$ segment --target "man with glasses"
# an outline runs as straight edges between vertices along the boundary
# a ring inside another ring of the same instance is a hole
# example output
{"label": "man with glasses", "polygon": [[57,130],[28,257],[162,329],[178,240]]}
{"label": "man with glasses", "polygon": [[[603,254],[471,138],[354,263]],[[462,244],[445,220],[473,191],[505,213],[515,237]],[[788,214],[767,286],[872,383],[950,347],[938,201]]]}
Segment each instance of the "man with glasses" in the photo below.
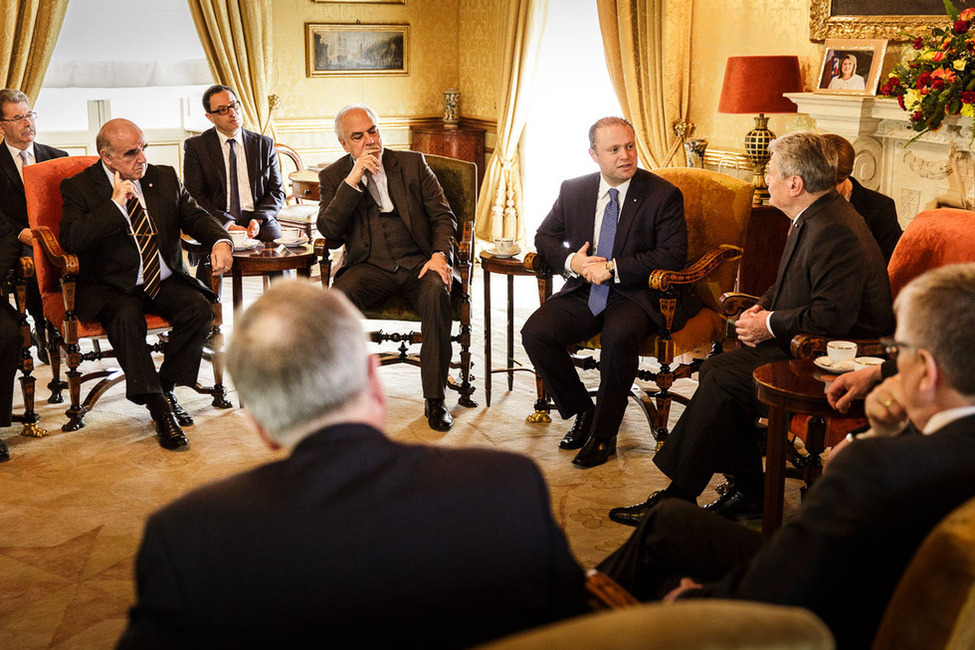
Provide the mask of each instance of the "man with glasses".
{"label": "man with glasses", "polygon": [[897,296],[896,375],[885,380],[867,396],[865,408],[872,429],[834,453],[821,478],[810,489],[794,517],[763,544],[763,535],[677,499],[666,499],[653,507],[628,541],[598,566],[642,600],[689,598],[741,599],[805,607],[820,616],[833,632],[838,648],[868,648],[896,584],[925,536],[950,512],[975,495],[975,377],[970,368],[975,350],[975,264],[946,266],[927,272],[909,283]]}
{"label": "man with glasses", "polygon": [[286,196],[273,140],[269,137],[243,129],[243,109],[233,90],[226,86],[217,84],[206,90],[202,100],[207,119],[215,126],[201,134],[185,139],[183,179],[187,192],[228,230],[246,230],[250,237],[266,242],[279,238],[282,234],[276,216],[284,205]]}
{"label": "man with glasses", "polygon": [[[147,145],[140,127],[126,119],[112,119],[103,125],[95,141],[101,160],[62,182],[63,212],[59,230],[63,249],[78,256],[80,267],[77,289],[76,313],[80,320],[96,320],[104,327],[126,378],[126,398],[149,409],[161,447],[173,450],[189,444],[181,428],[194,424],[191,416],[176,402],[175,385],[195,386],[204,345],[212,326],[213,312],[209,301],[216,298],[209,288],[186,272],[180,244],[181,230],[211,250],[210,259],[214,274],[228,272],[232,263],[232,245],[219,223],[192,199],[171,167],[149,165],[145,153]],[[161,315],[172,324],[163,362],[157,373],[146,342],[146,312]]]}
{"label": "man with glasses", "polygon": [[[23,180],[23,166],[67,156],[67,152],[36,142],[36,114],[31,110],[29,98],[19,90],[3,89],[0,93],[0,126],[5,146],[0,147],[0,215],[11,222],[17,230],[22,247],[22,255],[31,256],[33,239],[29,226]],[[33,335],[39,361],[47,364],[46,335],[42,304],[36,279],[32,276],[27,283],[27,309],[34,321],[35,329]]]}

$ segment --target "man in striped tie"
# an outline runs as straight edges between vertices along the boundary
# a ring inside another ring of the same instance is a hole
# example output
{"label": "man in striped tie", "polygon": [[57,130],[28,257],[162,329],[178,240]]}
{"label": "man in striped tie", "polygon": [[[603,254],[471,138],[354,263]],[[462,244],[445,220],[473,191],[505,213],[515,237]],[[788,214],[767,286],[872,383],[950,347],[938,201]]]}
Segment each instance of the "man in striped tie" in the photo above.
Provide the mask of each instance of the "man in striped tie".
{"label": "man in striped tie", "polygon": [[[211,329],[213,314],[210,302],[215,296],[210,289],[188,274],[182,258],[179,233],[183,231],[210,249],[214,274],[229,271],[232,261],[232,245],[221,225],[186,192],[172,167],[149,165],[145,153],[147,145],[141,129],[126,119],[113,119],[103,125],[95,141],[101,160],[60,185],[64,203],[60,232],[62,247],[79,257],[80,268],[75,312],[81,320],[97,320],[105,329],[126,378],[127,398],[149,409],[161,447],[174,450],[189,444],[181,428],[194,424],[191,416],[175,401],[175,385],[195,385],[205,341]],[[146,313],[160,314],[173,325],[162,364],[157,372],[146,345]]]}
{"label": "man in striped tie", "polygon": [[[616,437],[638,367],[638,345],[655,328],[663,325],[663,319],[648,289],[649,274],[656,269],[680,269],[685,265],[687,241],[682,195],[676,187],[654,174],[637,168],[636,136],[631,124],[623,118],[605,117],[589,128],[589,153],[601,171],[564,182],[554,206],[535,234],[536,250],[553,269],[563,272],[567,279],[561,291],[544,303],[528,320],[522,330],[524,347],[564,419],[575,416],[575,422],[558,445],[561,449],[579,450],[572,463],[583,469],[603,464],[616,450]],[[600,382],[594,403],[574,368],[566,347],[592,337],[601,333]],[[682,311],[675,315],[674,329],[681,327],[687,315]]]}

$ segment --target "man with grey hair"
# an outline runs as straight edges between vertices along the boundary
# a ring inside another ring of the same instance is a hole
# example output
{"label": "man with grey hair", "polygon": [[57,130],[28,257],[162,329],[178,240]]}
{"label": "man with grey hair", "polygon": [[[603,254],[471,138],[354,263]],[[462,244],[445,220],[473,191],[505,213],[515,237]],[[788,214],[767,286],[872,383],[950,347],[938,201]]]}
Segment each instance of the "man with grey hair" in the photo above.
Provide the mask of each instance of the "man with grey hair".
{"label": "man with grey hair", "polygon": [[897,331],[889,347],[896,352],[897,372],[868,394],[865,409],[872,429],[834,453],[822,476],[807,494],[795,516],[763,544],[762,535],[676,499],[665,499],[654,507],[627,542],[598,567],[643,600],[703,597],[760,601],[804,607],[816,613],[831,628],[839,648],[869,648],[896,584],[924,538],[948,513],[975,496],[975,377],[970,369],[975,350],[975,263],[933,269],[909,283],[897,296]]}
{"label": "man with grey hair", "polygon": [[375,112],[365,105],[348,105],[339,111],[335,119],[335,133],[347,154],[320,172],[320,205],[317,227],[324,236],[345,241],[345,254],[332,286],[344,292],[360,310],[367,308],[391,296],[404,296],[420,315],[422,341],[420,353],[421,375],[426,417],[432,430],[448,431],[454,422],[444,400],[451,355],[451,292],[454,280],[452,265],[457,223],[438,180],[419,152],[384,149]]}
{"label": "man with grey hair", "polygon": [[[33,257],[33,238],[29,225],[23,181],[23,166],[69,155],[65,151],[36,142],[36,113],[32,111],[28,97],[21,91],[13,89],[2,89],[0,93],[0,128],[5,146],[0,148],[0,217],[9,221],[16,230],[22,246],[22,255]],[[34,321],[35,330],[33,336],[39,360],[46,364],[48,360],[46,329],[42,303],[36,278],[32,277],[27,280],[27,309]]]}
{"label": "man with grey hair", "polygon": [[228,369],[245,404],[249,423],[270,447],[291,449],[290,456],[191,492],[150,517],[136,564],[137,601],[119,647],[300,647],[323,644],[339,647],[465,647],[513,632],[584,612],[583,575],[551,513],[547,487],[537,467],[527,458],[495,450],[443,448],[395,442],[384,435],[385,401],[375,357],[368,355],[360,314],[343,294],[300,282],[280,282],[272,287],[238,318],[228,349]]}
{"label": "man with grey hair", "polygon": [[695,502],[716,472],[734,476],[733,486],[706,508],[733,519],[759,517],[764,489],[762,460],[754,421],[765,411],[756,398],[752,372],[768,362],[790,359],[790,340],[800,332],[835,338],[867,338],[891,334],[894,327],[891,293],[884,259],[875,239],[856,210],[835,191],[835,168],[823,137],[809,132],[796,132],[781,137],[769,144],[772,155],[766,176],[772,203],[793,221],[781,258],[776,281],[754,306],[745,311],[735,324],[741,348],[709,358],[700,368],[698,388],[662,449],[655,455],[654,462],[672,481],[666,489],[654,492],[642,503],[610,510],[610,519],[634,527],[652,506],[668,496]]}

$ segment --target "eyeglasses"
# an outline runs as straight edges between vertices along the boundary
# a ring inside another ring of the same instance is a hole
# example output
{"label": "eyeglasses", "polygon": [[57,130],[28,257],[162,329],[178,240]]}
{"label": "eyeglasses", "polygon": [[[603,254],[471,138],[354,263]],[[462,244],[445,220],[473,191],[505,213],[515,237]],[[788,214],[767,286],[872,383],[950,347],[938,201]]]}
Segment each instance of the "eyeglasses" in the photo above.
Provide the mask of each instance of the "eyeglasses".
{"label": "eyeglasses", "polygon": [[227,115],[231,110],[238,112],[242,112],[243,107],[241,103],[237,101],[235,101],[227,105],[219,107],[208,112],[211,114],[223,115]]}
{"label": "eyeglasses", "polygon": [[915,347],[913,344],[896,340],[892,337],[885,337],[880,340],[885,356],[889,359],[895,359],[898,355],[901,349],[910,349]]}
{"label": "eyeglasses", "polygon": [[30,120],[34,120],[37,116],[36,112],[31,111],[25,114],[16,116],[9,118],[4,118],[0,119],[3,122],[18,123]]}

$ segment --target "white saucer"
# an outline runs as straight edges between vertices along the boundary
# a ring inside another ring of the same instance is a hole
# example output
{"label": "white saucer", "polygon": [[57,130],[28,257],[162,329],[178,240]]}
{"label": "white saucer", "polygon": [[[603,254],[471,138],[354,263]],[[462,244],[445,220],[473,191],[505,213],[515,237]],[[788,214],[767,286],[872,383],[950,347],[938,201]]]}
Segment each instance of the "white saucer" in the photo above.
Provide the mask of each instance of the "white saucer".
{"label": "white saucer", "polygon": [[508,253],[500,253],[495,248],[491,248],[486,251],[487,252],[494,257],[501,259],[505,259],[514,257],[521,253],[521,250],[519,246],[515,246],[512,252]]}
{"label": "white saucer", "polygon": [[275,239],[274,243],[288,247],[294,247],[303,245],[307,243],[308,239],[306,235],[302,235],[299,239],[295,240],[285,240],[281,238]]}
{"label": "white saucer", "polygon": [[827,356],[822,356],[814,359],[814,364],[821,369],[834,374],[840,374],[852,371],[853,369],[853,361],[839,363],[835,363]]}
{"label": "white saucer", "polygon": [[251,250],[257,247],[261,242],[255,239],[246,239],[242,245],[238,246],[234,246],[234,251],[240,251]]}

